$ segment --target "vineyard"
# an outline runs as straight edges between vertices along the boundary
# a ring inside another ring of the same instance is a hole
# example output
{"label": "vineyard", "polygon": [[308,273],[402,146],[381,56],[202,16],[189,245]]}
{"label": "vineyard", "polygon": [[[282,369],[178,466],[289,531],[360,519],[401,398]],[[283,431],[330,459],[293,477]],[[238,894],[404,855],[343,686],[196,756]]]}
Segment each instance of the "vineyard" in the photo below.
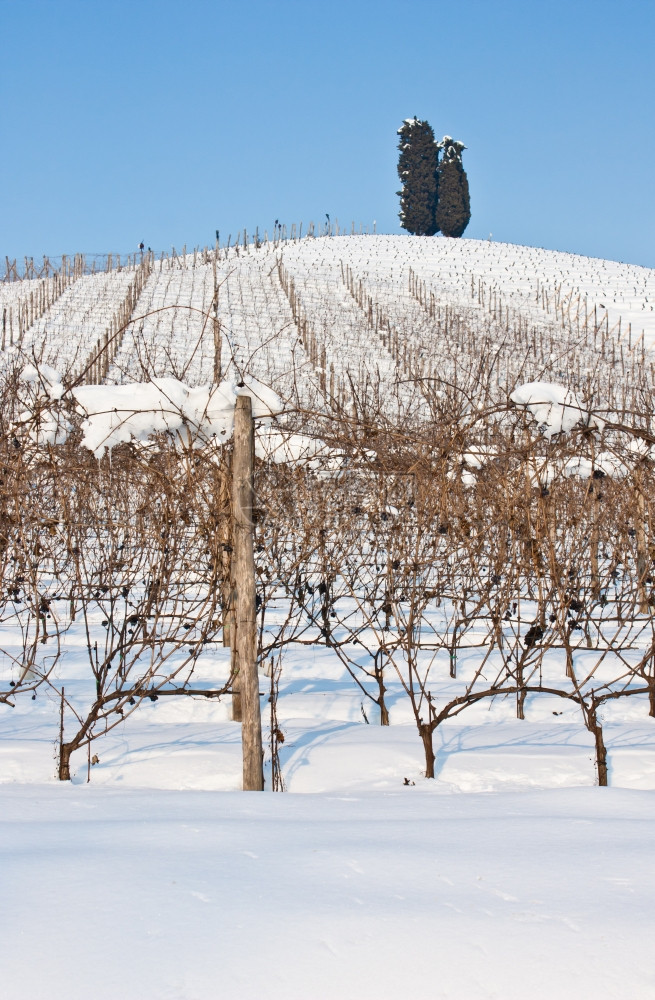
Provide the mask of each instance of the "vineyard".
{"label": "vineyard", "polygon": [[654,408],[655,272],[644,268],[491,242],[368,235],[296,234],[177,253],[7,262],[0,289],[2,422],[0,656],[1,781],[41,781],[55,775],[78,782],[239,789],[240,678],[235,664],[234,533],[232,406],[245,393],[255,403],[254,536],[256,627],[266,786],[280,791],[404,787],[433,777],[442,789],[479,790],[595,784],[653,788],[655,780],[655,661]]}

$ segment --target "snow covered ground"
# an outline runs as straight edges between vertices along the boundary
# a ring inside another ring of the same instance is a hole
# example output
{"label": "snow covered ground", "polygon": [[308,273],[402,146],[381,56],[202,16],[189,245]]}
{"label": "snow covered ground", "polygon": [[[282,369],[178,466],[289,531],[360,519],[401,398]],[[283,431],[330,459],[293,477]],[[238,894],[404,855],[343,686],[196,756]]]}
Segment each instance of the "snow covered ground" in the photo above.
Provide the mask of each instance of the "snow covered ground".
{"label": "snow covered ground", "polygon": [[400,997],[519,1000],[650,998],[655,990],[652,948],[655,877],[651,839],[655,810],[654,793],[590,789],[434,796],[426,787],[408,787],[384,794],[268,795],[46,785],[6,785],[1,792],[3,996],[28,1000],[139,998],[271,998]]}
{"label": "snow covered ground", "polygon": [[[508,699],[439,728],[436,780],[424,780],[422,748],[400,691],[390,682],[391,727],[366,722],[355,685],[325,651],[286,655],[278,705],[284,794],[241,793],[240,725],[229,721],[229,698],[219,703],[185,698],[145,702],[133,717],[92,745],[99,761],[88,770],[87,752],[75,754],[71,784],[54,781],[60,706],[44,692],[2,711],[0,745],[0,876],[2,883],[3,996],[24,1000],[103,998],[234,998],[431,997],[465,1000],[481,998],[650,998],[655,990],[652,950],[655,863],[650,834],[655,816],[655,724],[637,698],[605,725],[611,788],[595,788],[594,746],[575,709],[555,718],[548,699],[528,699],[525,721],[517,721]],[[82,657],[68,656],[65,681],[74,704],[86,686]],[[203,658],[205,677],[226,672],[227,649]],[[265,736],[268,730],[268,701],[262,694]]]}
{"label": "snow covered ground", "polygon": [[[424,755],[407,697],[393,676],[385,678],[391,725],[386,728],[332,651],[307,644],[284,652],[277,707],[284,794],[272,794],[271,753],[266,747],[264,794],[241,792],[240,725],[230,720],[230,701],[170,696],[149,701],[86,750],[73,753],[71,783],[55,781],[60,718],[59,685],[67,690],[66,732],[95,692],[80,626],[69,630],[52,682],[0,709],[0,925],[3,996],[13,1000],[284,998],[393,998],[595,1000],[655,997],[654,916],[655,723],[645,694],[608,703],[602,708],[610,788],[597,788],[593,740],[573,702],[529,694],[521,721],[511,695],[489,699],[438,726],[434,780],[424,779]],[[534,340],[534,366],[522,380],[541,379],[563,360],[550,354],[559,343],[595,365],[589,330],[605,319],[603,363],[610,383],[623,348],[630,359],[655,341],[655,272],[620,264],[480,241],[350,236],[231,251],[217,267],[223,372],[260,378],[283,396],[309,402],[344,391],[348,376],[396,386],[396,400],[404,406],[402,379],[420,366],[459,364],[467,345],[464,334],[449,356],[456,319],[476,317],[490,344],[520,315],[523,335]],[[157,263],[147,279],[106,381],[119,383],[170,376],[201,387],[214,373],[213,265],[197,255]],[[24,333],[23,349],[53,363],[79,364],[120,307],[134,272],[126,270],[78,278]],[[194,684],[219,686],[228,676],[229,651],[211,642],[198,658]],[[460,655],[457,680],[437,661],[439,696],[456,693],[479,653],[474,647]],[[0,306],[15,308],[23,283],[0,284]],[[265,742],[270,731],[269,678],[261,676]],[[547,667],[562,681],[561,652],[551,651]],[[12,651],[12,623],[3,622],[2,648]],[[501,376],[511,382],[511,346]],[[3,661],[3,685],[17,666]]]}

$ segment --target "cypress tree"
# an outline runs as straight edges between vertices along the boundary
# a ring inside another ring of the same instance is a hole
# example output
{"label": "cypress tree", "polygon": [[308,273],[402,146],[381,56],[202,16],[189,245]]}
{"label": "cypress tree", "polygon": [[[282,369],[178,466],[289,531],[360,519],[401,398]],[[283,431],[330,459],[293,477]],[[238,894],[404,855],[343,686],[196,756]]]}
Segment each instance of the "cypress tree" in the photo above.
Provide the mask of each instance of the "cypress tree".
{"label": "cypress tree", "polygon": [[470,200],[467,176],[463,168],[461,156],[462,150],[466,148],[462,143],[454,140],[449,136],[445,136],[437,145],[443,154],[438,167],[438,186],[439,196],[435,216],[436,226],[444,236],[461,237],[470,220]]}
{"label": "cypress tree", "polygon": [[398,164],[398,175],[403,185],[402,190],[397,192],[401,199],[401,206],[399,216],[402,228],[415,235],[434,235],[438,230],[435,220],[435,214],[437,203],[437,185],[438,149],[432,128],[428,122],[415,118],[405,120],[398,131],[400,152]]}

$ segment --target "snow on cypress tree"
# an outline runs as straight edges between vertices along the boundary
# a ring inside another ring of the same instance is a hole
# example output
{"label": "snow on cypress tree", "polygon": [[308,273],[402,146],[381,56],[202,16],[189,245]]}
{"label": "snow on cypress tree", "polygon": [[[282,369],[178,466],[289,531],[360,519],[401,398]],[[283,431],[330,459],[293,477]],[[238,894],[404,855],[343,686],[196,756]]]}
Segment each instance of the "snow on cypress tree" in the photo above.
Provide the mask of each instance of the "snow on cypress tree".
{"label": "snow on cypress tree", "polygon": [[428,122],[414,118],[405,120],[398,131],[400,152],[398,164],[398,175],[403,185],[402,190],[397,192],[402,200],[399,216],[402,228],[415,235],[433,235],[438,231],[435,221],[435,213],[437,202],[437,182],[438,150],[432,128]]}
{"label": "snow on cypress tree", "polygon": [[461,154],[466,147],[461,142],[454,140],[449,136],[445,136],[436,146],[443,153],[438,168],[438,188],[439,194],[435,217],[436,226],[444,236],[461,237],[470,220],[470,202],[467,176],[463,168]]}

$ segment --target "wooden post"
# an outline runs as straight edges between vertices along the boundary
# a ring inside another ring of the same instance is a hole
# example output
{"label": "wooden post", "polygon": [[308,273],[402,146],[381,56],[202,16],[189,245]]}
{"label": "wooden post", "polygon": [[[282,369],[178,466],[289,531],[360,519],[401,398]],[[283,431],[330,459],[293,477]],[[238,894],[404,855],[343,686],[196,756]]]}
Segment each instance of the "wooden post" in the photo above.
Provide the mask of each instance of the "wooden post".
{"label": "wooden post", "polygon": [[648,614],[650,610],[646,580],[649,569],[649,565],[646,530],[646,505],[642,482],[641,470],[637,468],[635,475],[636,506],[637,508],[635,522],[637,550],[637,593],[639,613]]}
{"label": "wooden post", "polygon": [[221,382],[222,376],[222,367],[221,363],[222,343],[220,323],[218,312],[218,298],[219,292],[217,272],[217,255],[215,254],[213,260],[213,285],[212,318],[213,329],[214,351],[213,382],[217,385]]}
{"label": "wooden post", "polygon": [[257,636],[255,582],[253,505],[254,424],[252,414],[252,400],[246,395],[237,397],[235,411],[232,498],[233,546],[232,562],[235,598],[235,635],[232,644],[232,654],[241,699],[242,723],[243,790],[263,791],[263,768],[261,720],[257,666]]}

